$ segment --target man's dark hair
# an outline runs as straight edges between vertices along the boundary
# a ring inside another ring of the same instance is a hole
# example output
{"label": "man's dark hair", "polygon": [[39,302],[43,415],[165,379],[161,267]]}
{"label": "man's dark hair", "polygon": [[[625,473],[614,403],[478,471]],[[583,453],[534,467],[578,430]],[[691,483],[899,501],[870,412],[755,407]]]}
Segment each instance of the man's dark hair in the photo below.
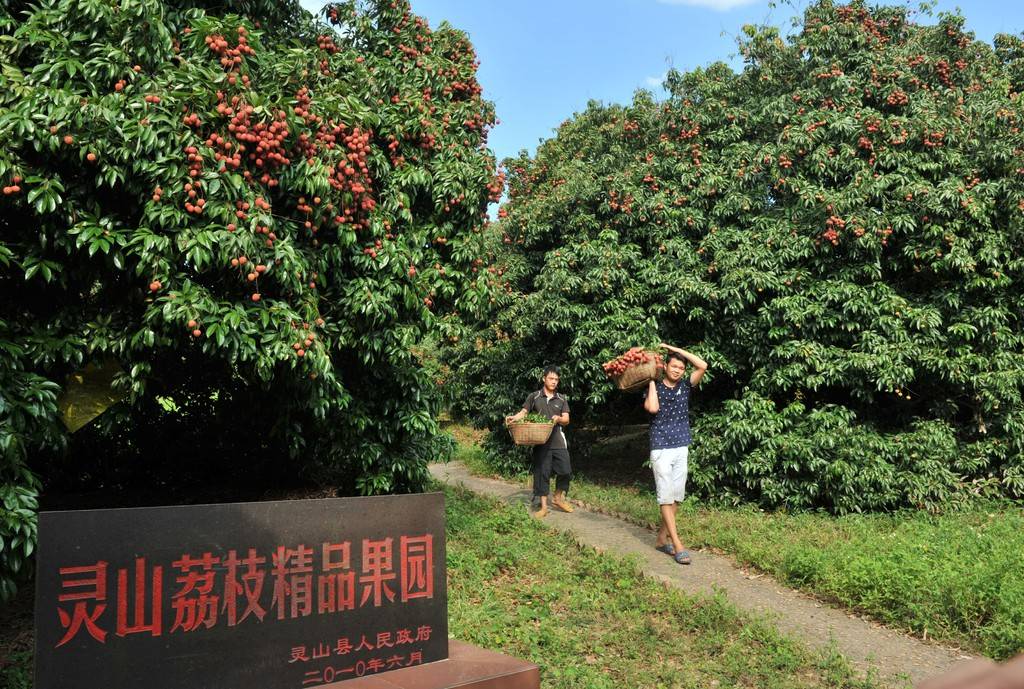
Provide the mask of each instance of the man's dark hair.
{"label": "man's dark hair", "polygon": [[544,370],[542,375],[542,379],[546,377],[549,373],[553,373],[560,376],[560,371],[558,366],[552,365],[548,365]]}
{"label": "man's dark hair", "polygon": [[686,366],[687,361],[682,355],[676,352],[669,352],[666,358],[665,363],[666,366],[674,359],[678,360]]}

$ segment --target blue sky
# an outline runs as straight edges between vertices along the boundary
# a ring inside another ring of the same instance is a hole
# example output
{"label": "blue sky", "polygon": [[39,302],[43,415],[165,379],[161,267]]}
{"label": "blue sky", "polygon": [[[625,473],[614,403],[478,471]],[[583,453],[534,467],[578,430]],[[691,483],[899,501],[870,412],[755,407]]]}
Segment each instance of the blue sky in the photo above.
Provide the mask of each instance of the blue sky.
{"label": "blue sky", "polygon": [[[433,28],[444,20],[468,33],[482,63],[478,74],[486,98],[494,102],[501,122],[491,133],[489,143],[500,160],[523,149],[534,151],[539,140],[551,136],[553,128],[594,99],[606,102],[628,102],[637,88],[648,88],[662,94],[659,82],[670,65],[683,71],[721,59],[738,66],[734,37],[746,23],[770,23],[788,30],[791,19],[806,2],[770,7],[769,0],[465,0],[411,0],[414,12],[428,19]],[[1019,33],[1024,30],[1024,3],[1002,0],[967,0],[959,3],[941,0],[934,3],[936,11],[951,11],[960,6],[969,30],[988,43],[996,33]],[[304,6],[314,11],[324,4],[318,0],[302,0]]]}

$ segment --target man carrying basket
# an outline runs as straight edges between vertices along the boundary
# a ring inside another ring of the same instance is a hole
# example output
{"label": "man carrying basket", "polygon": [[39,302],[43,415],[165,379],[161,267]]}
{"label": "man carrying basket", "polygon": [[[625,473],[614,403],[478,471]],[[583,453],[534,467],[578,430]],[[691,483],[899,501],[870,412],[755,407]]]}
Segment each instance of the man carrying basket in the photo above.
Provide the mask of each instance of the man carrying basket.
{"label": "man carrying basket", "polygon": [[[644,408],[652,417],[650,425],[650,460],[655,478],[656,490],[662,522],[658,532],[655,548],[672,556],[678,564],[691,564],[690,556],[677,535],[676,522],[677,505],[684,500],[688,466],[688,447],[690,443],[689,410],[690,392],[700,381],[707,369],[707,362],[684,350],[663,343],[659,346],[668,350],[664,379],[660,381],[650,381],[644,397]],[[688,379],[684,378],[688,361],[695,368]]]}
{"label": "man carrying basket", "polygon": [[552,469],[556,476],[556,490],[551,504],[564,512],[572,512],[573,508],[566,498],[571,476],[570,459],[562,427],[569,424],[569,406],[566,399],[556,392],[559,381],[559,369],[555,366],[548,366],[543,373],[543,388],[528,395],[521,410],[517,414],[505,417],[506,424],[513,424],[532,412],[553,420],[555,426],[546,443],[533,447],[533,494],[535,499],[539,498],[540,505],[534,516],[541,519],[549,513],[547,505]]}

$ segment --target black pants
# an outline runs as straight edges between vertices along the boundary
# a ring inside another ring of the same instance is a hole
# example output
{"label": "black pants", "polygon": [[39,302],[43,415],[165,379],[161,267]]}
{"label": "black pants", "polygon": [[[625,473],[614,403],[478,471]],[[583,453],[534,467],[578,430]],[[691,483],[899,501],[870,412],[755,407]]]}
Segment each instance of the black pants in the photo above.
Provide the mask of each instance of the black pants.
{"label": "black pants", "polygon": [[571,474],[570,456],[567,449],[556,449],[539,446],[533,449],[533,497],[547,496],[549,492],[549,486],[552,469],[556,475],[556,490],[562,492],[568,491]]}

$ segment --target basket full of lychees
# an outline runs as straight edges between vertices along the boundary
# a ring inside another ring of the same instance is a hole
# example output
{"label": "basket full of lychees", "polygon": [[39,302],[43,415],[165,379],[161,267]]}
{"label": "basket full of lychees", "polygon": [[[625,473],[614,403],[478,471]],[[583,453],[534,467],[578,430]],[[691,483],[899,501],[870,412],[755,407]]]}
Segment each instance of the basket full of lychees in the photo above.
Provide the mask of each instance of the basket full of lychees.
{"label": "basket full of lychees", "polygon": [[652,380],[657,380],[664,368],[664,360],[661,354],[645,350],[643,347],[633,347],[612,361],[607,362],[602,366],[607,376],[614,381],[618,389],[628,392],[640,390]]}

